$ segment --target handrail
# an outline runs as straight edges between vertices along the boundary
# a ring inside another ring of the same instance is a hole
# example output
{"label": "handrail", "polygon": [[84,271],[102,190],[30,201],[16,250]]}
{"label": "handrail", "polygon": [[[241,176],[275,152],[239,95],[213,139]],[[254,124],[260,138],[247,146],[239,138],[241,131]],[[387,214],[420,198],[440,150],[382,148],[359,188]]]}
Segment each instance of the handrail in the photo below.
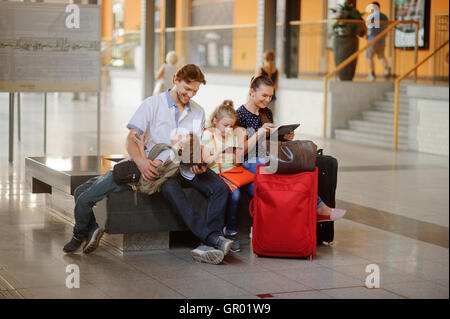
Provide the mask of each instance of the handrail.
{"label": "handrail", "polygon": [[399,106],[400,84],[400,82],[404,79],[412,72],[416,70],[429,59],[433,56],[446,45],[449,44],[449,40],[447,40],[443,43],[437,48],[432,52],[426,56],[423,60],[418,63],[408,71],[404,74],[396,79],[395,82],[395,93],[394,116],[394,149],[398,149],[398,128]]}
{"label": "handrail", "polygon": [[[335,23],[339,22],[346,23],[366,23],[366,21],[364,20],[350,19],[323,19],[321,20],[309,20],[304,21],[298,20],[291,21],[290,20],[289,25],[296,26],[294,25],[314,24]],[[387,21],[381,20],[376,22],[383,24],[387,24],[395,22],[396,21]],[[418,21],[412,20],[405,20],[402,22],[408,22],[408,24],[415,23]]]}
{"label": "handrail", "polygon": [[328,100],[327,102],[328,86],[328,80],[334,75],[358,57],[358,55],[367,49],[393,29],[399,24],[416,24],[416,35],[415,52],[414,56],[415,60],[414,62],[417,63],[418,34],[419,22],[412,20],[405,21],[396,21],[390,25],[373,39],[373,40],[369,42],[361,49],[356,52],[350,56],[340,64],[332,71],[327,74],[324,79],[324,90],[323,125],[323,137],[326,138],[327,120],[327,108]]}

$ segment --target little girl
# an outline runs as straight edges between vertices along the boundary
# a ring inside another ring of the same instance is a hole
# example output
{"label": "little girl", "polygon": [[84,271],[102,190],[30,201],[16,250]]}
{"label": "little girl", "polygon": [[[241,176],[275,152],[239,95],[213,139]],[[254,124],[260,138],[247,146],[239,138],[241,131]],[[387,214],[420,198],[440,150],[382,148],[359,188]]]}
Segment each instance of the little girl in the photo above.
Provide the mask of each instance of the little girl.
{"label": "little girl", "polygon": [[[243,147],[245,135],[245,129],[236,126],[238,116],[233,106],[233,102],[229,100],[224,100],[214,111],[211,116],[209,126],[205,131],[202,140],[203,151],[202,152],[202,161],[208,163],[208,168],[219,174],[227,171],[241,164],[243,159],[244,151]],[[240,251],[240,245],[236,238],[237,233],[236,228],[237,210],[240,197],[240,189],[228,183],[232,192],[231,192],[226,214],[226,225],[223,230],[224,236],[234,241],[231,251],[236,252]],[[241,187],[241,189],[247,189],[252,187],[253,183]]]}

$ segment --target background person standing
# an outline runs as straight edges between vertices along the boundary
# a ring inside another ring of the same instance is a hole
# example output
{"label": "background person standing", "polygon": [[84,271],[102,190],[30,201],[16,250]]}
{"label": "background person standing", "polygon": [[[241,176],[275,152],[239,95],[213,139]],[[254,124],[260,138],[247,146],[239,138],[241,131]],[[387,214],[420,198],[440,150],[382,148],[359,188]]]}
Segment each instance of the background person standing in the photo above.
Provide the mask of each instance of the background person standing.
{"label": "background person standing", "polygon": [[[368,81],[375,81],[375,76],[374,55],[375,53],[382,64],[385,70],[385,76],[387,79],[390,75],[390,68],[386,57],[384,52],[385,48],[386,36],[384,36],[366,50],[366,57],[368,60],[369,72]],[[367,38],[370,43],[373,39],[386,29],[388,23],[376,23],[382,21],[389,21],[388,17],[380,11],[380,4],[377,2],[372,2],[368,7],[372,13],[367,17],[366,22],[368,29]]]}

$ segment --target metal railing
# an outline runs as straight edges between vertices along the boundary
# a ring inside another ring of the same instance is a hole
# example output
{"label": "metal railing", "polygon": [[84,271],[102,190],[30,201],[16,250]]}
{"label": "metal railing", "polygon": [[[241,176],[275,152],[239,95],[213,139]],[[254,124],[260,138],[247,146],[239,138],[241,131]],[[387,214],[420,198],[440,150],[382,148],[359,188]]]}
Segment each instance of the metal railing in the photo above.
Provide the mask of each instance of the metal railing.
{"label": "metal railing", "polygon": [[399,108],[400,86],[400,82],[404,79],[411,73],[419,68],[423,64],[436,54],[436,53],[450,43],[448,39],[438,47],[432,52],[426,56],[423,60],[416,64],[407,72],[395,80],[395,89],[394,124],[394,138],[393,143],[394,149],[398,149],[398,128]]}
{"label": "metal railing", "polygon": [[[419,22],[412,20],[408,21],[380,21],[380,23],[391,23],[385,30],[378,34],[375,38],[345,60],[340,64],[332,71],[327,74],[324,79],[324,93],[323,116],[323,137],[326,138],[327,124],[327,115],[328,93],[328,80],[334,75],[345,67],[358,57],[359,55],[387,34],[392,30],[399,24],[415,24],[415,34],[414,63],[417,63],[418,37]],[[355,20],[331,20],[337,22],[355,22]],[[415,72],[415,82],[417,79],[417,72]],[[357,23],[364,23],[366,21],[356,22]]]}

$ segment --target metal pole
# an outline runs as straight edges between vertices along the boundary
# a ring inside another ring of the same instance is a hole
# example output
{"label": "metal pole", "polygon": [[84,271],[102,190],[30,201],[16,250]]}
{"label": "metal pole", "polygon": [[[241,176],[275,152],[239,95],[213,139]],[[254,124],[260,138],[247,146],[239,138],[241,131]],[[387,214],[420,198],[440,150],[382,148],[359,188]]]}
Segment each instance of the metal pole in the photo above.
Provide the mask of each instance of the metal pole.
{"label": "metal pole", "polygon": [[97,92],[97,156],[101,156],[101,142],[100,138],[101,132],[101,91]]}
{"label": "metal pole", "polygon": [[141,0],[142,23],[141,24],[141,41],[143,44],[143,79],[142,100],[152,95],[153,91],[155,73],[154,75],[154,59],[155,55],[154,48],[155,44],[154,23],[155,20],[154,15],[154,1]]}
{"label": "metal pole", "polygon": [[44,139],[44,147],[43,145],[44,154],[46,154],[47,146],[47,92],[44,92],[44,131],[43,135]]}
{"label": "metal pole", "polygon": [[10,92],[9,95],[9,162],[11,163],[13,162],[14,144],[14,92]]}
{"label": "metal pole", "polygon": [[328,78],[326,77],[324,81],[324,98],[323,117],[323,138],[326,138],[327,136],[327,107],[328,101],[327,97],[328,89]]}
{"label": "metal pole", "polygon": [[[418,51],[419,33],[419,23],[416,23],[415,26],[415,40],[414,57],[414,64],[417,64],[418,60]],[[417,80],[417,68],[414,72],[414,81],[416,84]]]}
{"label": "metal pole", "polygon": [[21,103],[20,92],[17,92],[17,96],[18,112],[18,140],[21,141]]}

